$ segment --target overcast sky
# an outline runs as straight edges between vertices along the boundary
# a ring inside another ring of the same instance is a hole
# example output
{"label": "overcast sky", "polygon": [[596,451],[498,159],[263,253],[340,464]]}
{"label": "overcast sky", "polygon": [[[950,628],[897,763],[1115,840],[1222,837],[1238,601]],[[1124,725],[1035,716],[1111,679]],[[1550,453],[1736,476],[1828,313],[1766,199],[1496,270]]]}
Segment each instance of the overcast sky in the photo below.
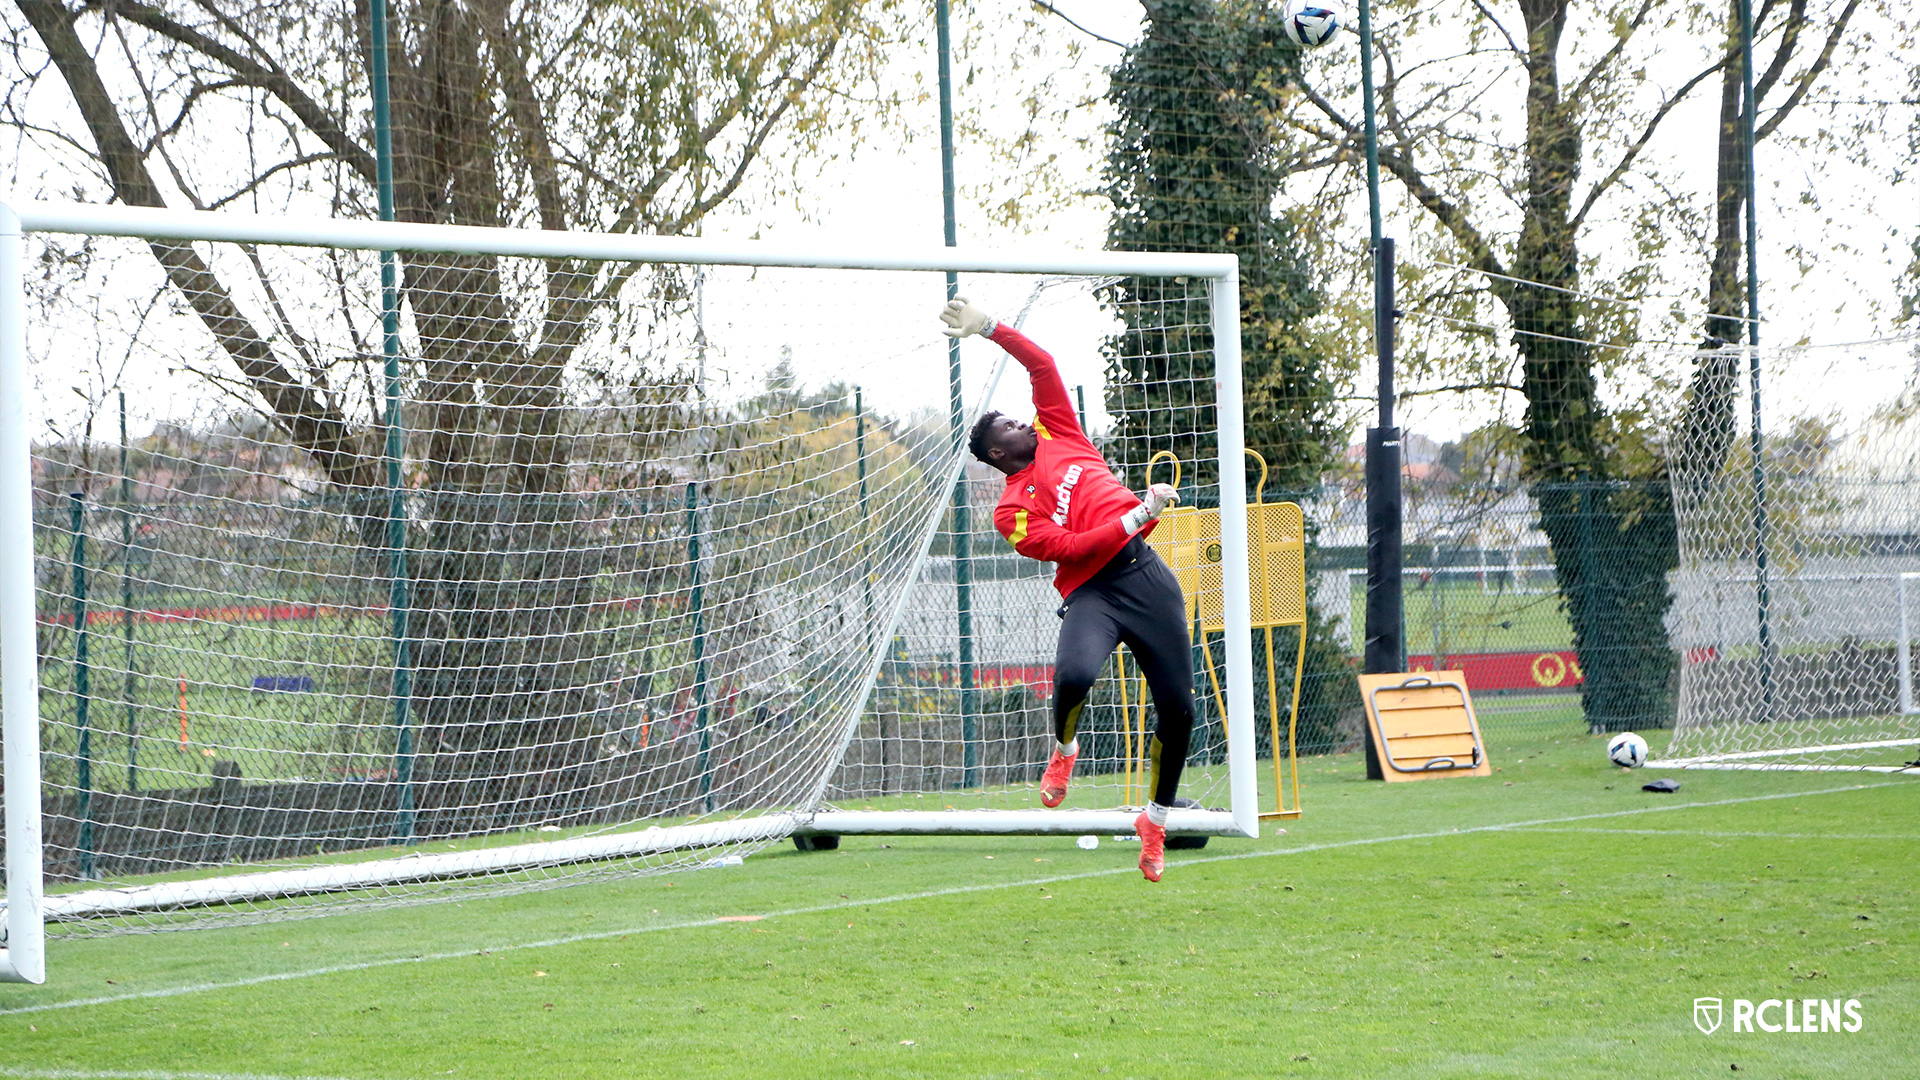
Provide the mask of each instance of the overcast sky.
{"label": "overcast sky", "polygon": [[[1913,239],[1920,210],[1910,192],[1882,190],[1872,172],[1830,160],[1801,160],[1781,141],[1762,147],[1762,272],[1767,342],[1854,340],[1886,332],[1896,258]],[[867,283],[854,294],[825,276],[812,283],[789,277],[779,290],[717,274],[710,285],[706,315],[717,344],[714,373],[746,391],[779,358],[778,344],[796,345],[796,362],[808,383],[861,380],[875,405],[901,414],[928,404],[945,407],[945,350],[932,317],[941,297],[938,277]],[[1138,39],[1143,12],[1133,0],[1054,0],[1065,19],[1034,14],[1026,0],[976,0],[956,11],[956,35],[972,42],[973,52],[957,64],[956,106],[995,130],[1016,131],[1024,122],[1017,99],[1044,74],[1064,115],[1040,128],[1042,153],[1058,156],[1058,185],[1071,189],[1098,186],[1103,143],[1105,69],[1121,51],[1093,35],[1128,43]],[[941,238],[940,171],[935,105],[929,98],[896,139],[872,139],[846,164],[833,165],[799,191],[799,206],[749,199],[708,219],[708,236],[758,234],[787,244],[813,238],[836,247],[938,244]],[[981,207],[1006,195],[1004,184],[1029,164],[1001,159],[963,137],[957,151],[961,244],[1097,248],[1104,245],[1108,207],[1096,197],[1069,198],[1042,208],[1015,227],[992,221]],[[1084,293],[1074,300],[1058,289],[1028,327],[1058,357],[1069,385],[1085,385],[1095,428],[1104,424],[1098,342],[1114,325]],[[1425,398],[1407,405],[1403,422],[1438,439],[1451,437],[1517,405],[1509,401]],[[925,40],[891,50],[887,79],[931,88],[936,61],[930,32]],[[1007,318],[1029,294],[1032,282],[969,278],[962,290]],[[1683,155],[1701,144],[1687,133],[1712,122],[1710,95],[1670,122],[1676,135],[1654,151]],[[1389,235],[1432,227],[1388,184]],[[1358,63],[1357,41],[1347,33],[1313,58],[1330,71]],[[975,343],[968,345],[968,383],[976,389],[987,379],[999,350]],[[1626,300],[1698,311],[1698,280],[1685,280],[1680,295]],[[1017,378],[1004,383],[991,405],[1011,412],[1025,408],[1025,388]],[[58,386],[54,395],[69,410],[80,399]],[[1364,216],[1355,226],[1354,251],[1364,250]],[[1809,186],[1821,197],[1817,207],[1800,202]],[[1839,392],[1828,382],[1794,390]],[[1703,192],[1710,182],[1704,162],[1696,176]],[[1411,319],[1403,337],[1422,331]],[[1677,49],[1673,64],[1692,64]],[[41,371],[56,384],[63,373]],[[1347,360],[1364,370],[1365,356]]]}
{"label": "overcast sky", "polygon": [[[1920,202],[1910,191],[1886,189],[1881,175],[1830,155],[1806,154],[1786,142],[1790,129],[1760,147],[1763,343],[1844,343],[1889,333],[1897,303],[1893,285],[1920,225]],[[856,170],[832,174],[818,187],[817,216],[809,222],[774,221],[768,235],[810,235],[884,243],[939,241],[941,227],[938,147],[930,102],[923,136],[894,148],[864,147]],[[1019,232],[989,222],[979,206],[962,200],[959,226],[960,242],[1095,247],[1104,244],[1106,205],[1086,198],[1027,222]],[[1712,188],[1710,140],[1718,94],[1701,91],[1669,120],[1648,156],[1704,194]],[[1106,88],[1102,72],[1121,52],[1057,18],[1041,18],[1049,48],[1078,42],[1085,50],[1076,60],[1059,59],[1058,88],[1096,97]],[[1515,416],[1517,395],[1504,403],[1427,398],[1407,404],[1404,422],[1446,439],[1487,420],[1498,407]],[[1054,7],[1090,32],[1122,43],[1138,40],[1143,12],[1133,0],[1057,0]],[[1056,322],[1049,342],[1073,382],[1100,383],[1097,339],[1109,324],[1090,313],[1085,322]],[[957,108],[972,106],[1021,122],[1009,107],[1031,73],[1022,78],[978,79],[956,90]],[[1660,295],[1620,297],[1651,312],[1684,311],[1697,332],[1702,280],[1688,267]],[[990,43],[1001,25],[1009,41],[1028,7],[1023,0],[978,0],[956,16],[977,19]],[[1085,130],[1065,130],[1053,148],[1091,185],[1098,181],[1100,146],[1075,141]],[[1389,235],[1400,235],[1405,259],[1407,231],[1433,227],[1390,181],[1385,187]],[[983,184],[1006,166],[961,141],[956,169],[962,189]],[[1675,48],[1648,60],[1649,81],[1676,84],[1698,69],[1694,55]],[[1348,33],[1315,54],[1319,64],[1358,66],[1357,38]],[[1610,238],[1603,224],[1587,239],[1589,252],[1627,244],[1625,228]],[[1899,98],[1906,89],[1849,87],[1834,94]],[[1645,389],[1644,383],[1623,376],[1612,392],[1620,403]],[[994,401],[1003,410],[1019,407],[1017,385]],[[1780,399],[1805,390],[1814,405],[1824,386],[1790,386]],[[1675,336],[1674,365],[1683,365],[1690,337]],[[914,70],[915,58],[896,52],[893,63],[902,75]],[[1081,110],[1094,128],[1107,117],[1102,106]],[[921,63],[930,86],[934,59],[931,39]],[[1402,337],[1432,328],[1408,322]],[[1888,128],[1904,127],[1896,107]],[[1885,378],[1872,392],[1892,392]]]}

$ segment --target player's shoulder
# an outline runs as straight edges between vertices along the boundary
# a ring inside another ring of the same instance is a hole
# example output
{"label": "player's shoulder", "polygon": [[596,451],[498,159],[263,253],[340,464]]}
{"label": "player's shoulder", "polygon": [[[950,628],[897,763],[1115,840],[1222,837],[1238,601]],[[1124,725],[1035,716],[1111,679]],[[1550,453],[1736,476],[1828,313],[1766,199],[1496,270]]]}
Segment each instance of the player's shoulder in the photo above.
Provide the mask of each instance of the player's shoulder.
{"label": "player's shoulder", "polygon": [[999,502],[1000,506],[1020,506],[1038,490],[1039,470],[1032,466],[1007,478]]}
{"label": "player's shoulder", "polygon": [[1037,474],[1030,472],[1018,479],[1009,481],[1000,498],[998,505],[1002,507],[1026,507],[1030,505],[1040,487],[1040,482]]}

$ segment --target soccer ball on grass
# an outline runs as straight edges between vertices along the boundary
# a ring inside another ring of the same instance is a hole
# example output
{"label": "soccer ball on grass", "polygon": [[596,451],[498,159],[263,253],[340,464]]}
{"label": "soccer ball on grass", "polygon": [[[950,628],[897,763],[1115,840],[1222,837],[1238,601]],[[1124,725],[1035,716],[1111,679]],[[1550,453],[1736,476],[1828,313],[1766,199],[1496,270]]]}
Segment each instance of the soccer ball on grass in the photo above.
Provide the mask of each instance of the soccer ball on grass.
{"label": "soccer ball on grass", "polygon": [[1326,44],[1338,33],[1342,20],[1342,12],[1338,6],[1326,0],[1288,0],[1282,18],[1282,26],[1288,38],[1302,47],[1311,48]]}
{"label": "soccer ball on grass", "polygon": [[1623,732],[1612,737],[1607,744],[1607,756],[1611,762],[1624,768],[1638,768],[1646,762],[1648,754],[1648,745],[1641,736],[1630,732]]}

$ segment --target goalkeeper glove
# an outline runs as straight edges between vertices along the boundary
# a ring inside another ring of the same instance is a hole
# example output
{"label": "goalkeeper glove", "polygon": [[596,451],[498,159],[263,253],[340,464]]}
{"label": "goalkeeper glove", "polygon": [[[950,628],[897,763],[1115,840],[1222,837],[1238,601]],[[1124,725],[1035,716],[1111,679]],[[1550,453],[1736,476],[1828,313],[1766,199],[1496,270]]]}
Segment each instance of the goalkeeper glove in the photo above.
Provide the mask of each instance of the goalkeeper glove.
{"label": "goalkeeper glove", "polygon": [[1179,502],[1177,490],[1171,484],[1158,483],[1150,485],[1144,502],[1121,516],[1121,523],[1130,536],[1137,533],[1149,522],[1156,520],[1166,508]]}
{"label": "goalkeeper glove", "polygon": [[989,336],[997,329],[997,321],[978,308],[973,306],[963,298],[948,301],[939,314],[939,318],[948,327],[941,332],[951,338],[961,338],[974,334]]}

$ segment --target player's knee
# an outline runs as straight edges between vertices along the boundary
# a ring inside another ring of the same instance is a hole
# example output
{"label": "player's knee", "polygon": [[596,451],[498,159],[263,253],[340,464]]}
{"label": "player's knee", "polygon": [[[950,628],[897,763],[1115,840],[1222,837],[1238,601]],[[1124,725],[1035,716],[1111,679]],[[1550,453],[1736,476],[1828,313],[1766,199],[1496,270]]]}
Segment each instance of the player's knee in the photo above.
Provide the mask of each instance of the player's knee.
{"label": "player's knee", "polygon": [[1097,680],[1100,672],[1099,666],[1062,659],[1056,664],[1055,677],[1056,694],[1065,699],[1076,702],[1086,697]]}
{"label": "player's knee", "polygon": [[1158,727],[1160,731],[1170,736],[1177,735],[1182,738],[1192,729],[1196,715],[1190,699],[1176,699],[1172,701],[1156,701],[1156,711],[1159,723]]}

